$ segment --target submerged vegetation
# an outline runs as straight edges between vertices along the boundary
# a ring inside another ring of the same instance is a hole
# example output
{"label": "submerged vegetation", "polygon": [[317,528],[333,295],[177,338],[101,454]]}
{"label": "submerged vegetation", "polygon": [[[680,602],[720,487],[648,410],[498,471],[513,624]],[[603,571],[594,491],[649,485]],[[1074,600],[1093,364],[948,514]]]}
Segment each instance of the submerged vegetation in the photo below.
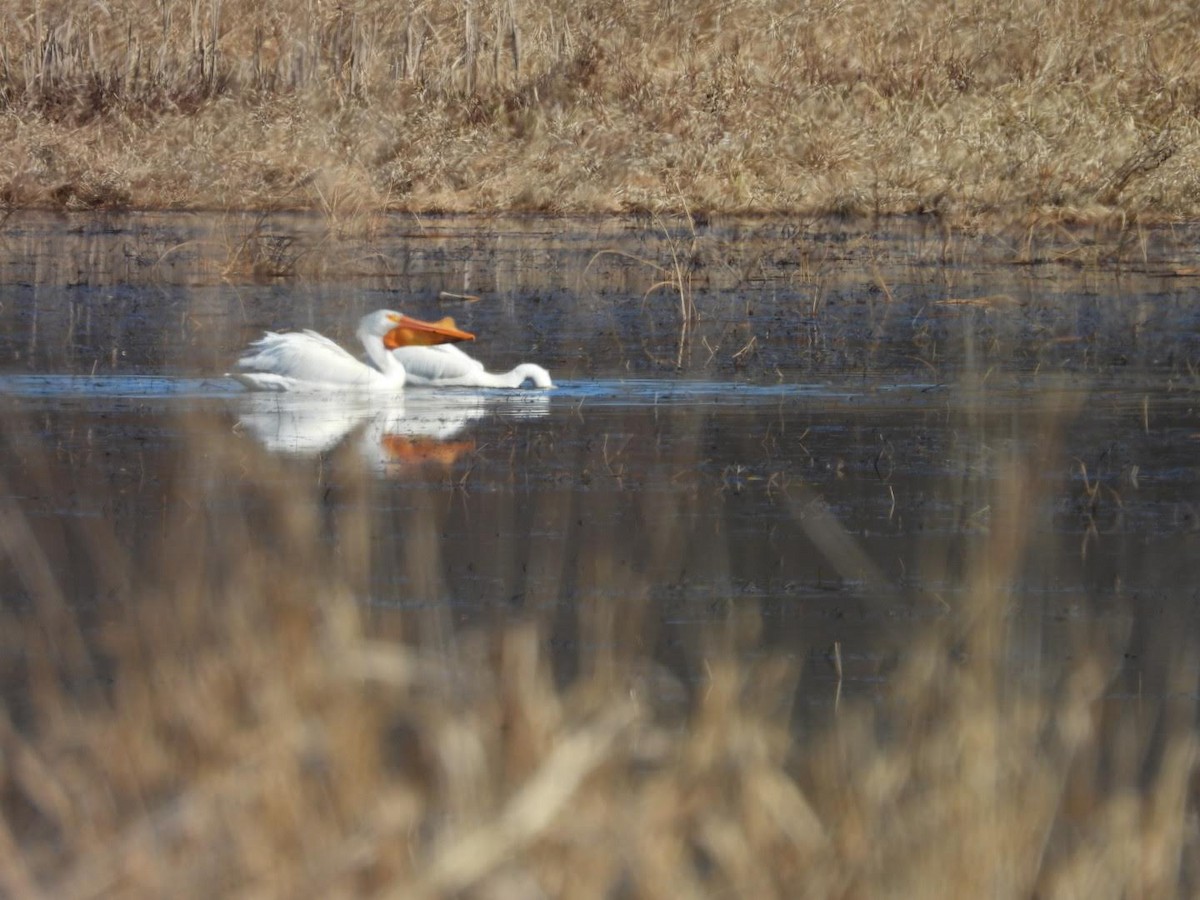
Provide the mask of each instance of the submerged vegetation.
{"label": "submerged vegetation", "polygon": [[789,0],[729,5],[707,1],[550,3],[442,0],[254,3],[249,0],[126,0],[89,4],[44,0],[12,0],[0,13],[0,199],[8,207],[305,208],[348,219],[371,211],[738,212],[863,215],[927,213],[965,224],[985,218],[1100,219],[1116,215],[1159,220],[1200,213],[1200,58],[1194,52],[1197,12],[1186,0],[1088,2],[796,2]]}

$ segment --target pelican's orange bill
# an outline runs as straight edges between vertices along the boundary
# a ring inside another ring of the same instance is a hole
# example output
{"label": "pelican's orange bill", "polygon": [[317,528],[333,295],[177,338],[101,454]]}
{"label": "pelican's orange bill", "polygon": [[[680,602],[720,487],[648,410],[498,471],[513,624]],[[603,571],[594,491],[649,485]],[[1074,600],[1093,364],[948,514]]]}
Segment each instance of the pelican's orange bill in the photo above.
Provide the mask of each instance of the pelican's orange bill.
{"label": "pelican's orange bill", "polygon": [[426,346],[452,342],[473,341],[475,336],[456,327],[452,318],[447,317],[435,323],[427,322],[399,314],[391,317],[397,326],[386,334],[383,341],[386,348],[391,350],[406,346]]}

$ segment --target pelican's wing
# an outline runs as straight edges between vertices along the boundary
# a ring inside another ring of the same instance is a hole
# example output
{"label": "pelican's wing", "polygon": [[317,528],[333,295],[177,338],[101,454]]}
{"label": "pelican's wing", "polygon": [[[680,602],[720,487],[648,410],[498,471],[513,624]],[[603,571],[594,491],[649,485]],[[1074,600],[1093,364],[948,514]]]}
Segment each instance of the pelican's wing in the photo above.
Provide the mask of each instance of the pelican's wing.
{"label": "pelican's wing", "polygon": [[[273,376],[272,381],[284,380],[288,383],[330,386],[347,386],[368,384],[380,377],[378,372],[357,359],[334,342],[312,331],[294,333],[266,333],[264,337],[251,344],[249,350],[236,364],[245,373]],[[249,385],[248,379],[238,379]]]}
{"label": "pelican's wing", "polygon": [[393,351],[393,355],[404,367],[408,383],[433,385],[445,383],[460,383],[484,371],[484,365],[452,344],[401,347]]}
{"label": "pelican's wing", "polygon": [[235,371],[230,373],[226,373],[227,377],[233,378],[249,390],[264,392],[289,392],[302,389],[305,385],[293,378],[268,373]]}

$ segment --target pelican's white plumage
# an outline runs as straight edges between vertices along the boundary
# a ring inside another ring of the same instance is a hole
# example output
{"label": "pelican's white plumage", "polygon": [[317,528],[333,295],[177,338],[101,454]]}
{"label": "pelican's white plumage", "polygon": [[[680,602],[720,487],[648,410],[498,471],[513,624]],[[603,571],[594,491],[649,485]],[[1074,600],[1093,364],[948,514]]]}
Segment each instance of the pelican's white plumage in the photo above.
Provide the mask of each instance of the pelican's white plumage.
{"label": "pelican's white plumage", "polygon": [[405,369],[409,383],[416,385],[470,387],[519,388],[528,382],[540,390],[554,387],[549,372],[543,367],[530,363],[522,363],[506,373],[489,373],[482,362],[473,358],[456,347],[448,344],[432,346],[404,346],[393,351],[392,355]]}
{"label": "pelican's white plumage", "polygon": [[451,320],[434,323],[421,322],[390,310],[380,310],[363,317],[356,333],[365,350],[370,364],[360,361],[336,343],[313,331],[286,333],[267,332],[262,338],[252,343],[231,376],[252,390],[281,392],[303,390],[358,390],[387,391],[402,388],[406,380],[405,366],[390,352],[408,342],[438,343],[442,341],[473,340],[473,336],[454,327]]}
{"label": "pelican's white plumage", "polygon": [[331,340],[315,332],[306,330],[294,333],[269,332],[250,346],[250,351],[237,362],[240,370],[230,374],[248,388],[256,390],[289,391],[304,389],[356,388],[373,389],[403,387],[406,373],[401,365],[393,363],[386,370],[366,365]]}

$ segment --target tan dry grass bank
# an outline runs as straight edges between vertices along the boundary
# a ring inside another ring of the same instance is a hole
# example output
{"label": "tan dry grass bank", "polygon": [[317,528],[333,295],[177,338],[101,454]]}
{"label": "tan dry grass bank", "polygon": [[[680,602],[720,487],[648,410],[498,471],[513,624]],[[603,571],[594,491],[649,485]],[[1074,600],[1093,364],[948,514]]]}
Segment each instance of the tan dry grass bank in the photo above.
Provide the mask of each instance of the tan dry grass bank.
{"label": "tan dry grass bank", "polygon": [[1094,218],[1116,213],[1152,218],[1195,217],[1200,211],[1200,15],[1188,0],[1089,2],[1081,0],[916,0],[771,0],[734,4],[712,0],[539,2],[520,0],[283,0],[125,0],[88,4],[53,0],[11,0],[0,14],[0,196],[9,206],[218,208],[321,208],[347,216],[374,210],[609,212],[644,209],[868,215],[931,211],[968,221],[980,216]]}

